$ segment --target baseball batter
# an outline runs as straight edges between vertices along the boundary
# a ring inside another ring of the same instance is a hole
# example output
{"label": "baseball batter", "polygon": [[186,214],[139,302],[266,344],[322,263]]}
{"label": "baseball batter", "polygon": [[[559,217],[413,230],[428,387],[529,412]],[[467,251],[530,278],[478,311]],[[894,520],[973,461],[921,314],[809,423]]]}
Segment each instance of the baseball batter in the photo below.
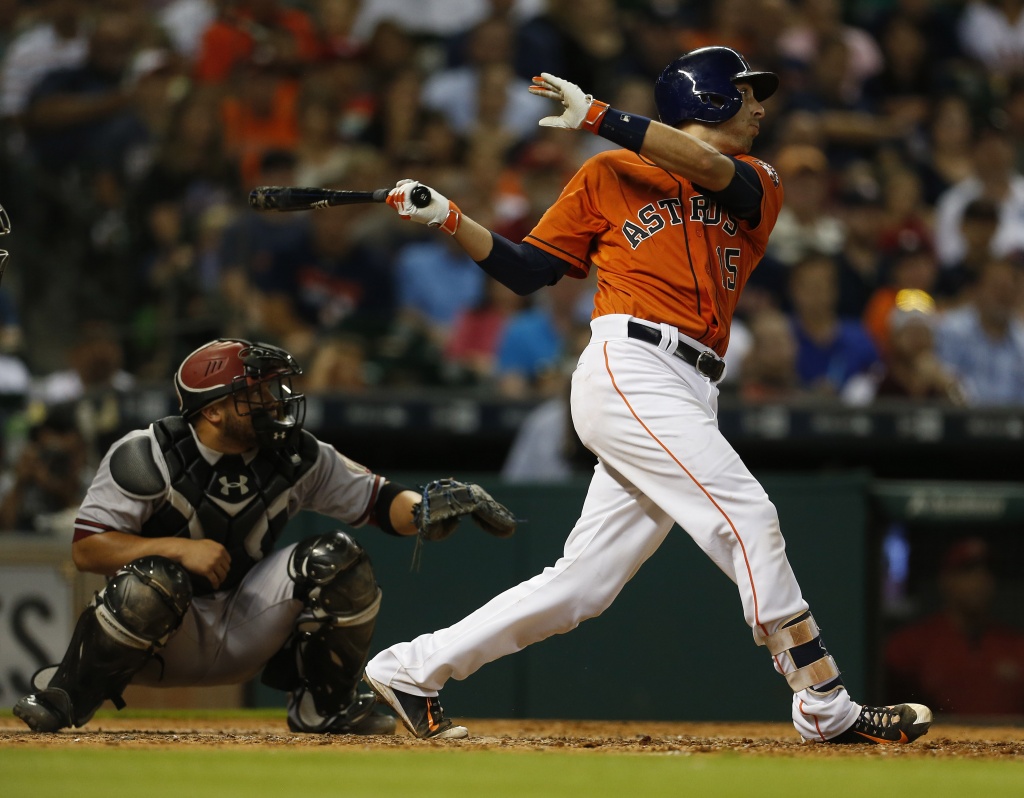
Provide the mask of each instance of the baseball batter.
{"label": "baseball batter", "polygon": [[122,692],[129,683],[159,686],[232,684],[250,680],[263,669],[263,682],[289,693],[287,723],[295,733],[388,734],[395,730],[395,718],[375,711],[375,694],[358,688],[382,597],[368,555],[354,538],[341,529],[274,550],[287,521],[303,508],[333,517],[355,528],[370,522],[386,533],[439,539],[451,533],[461,516],[469,515],[488,531],[503,537],[514,532],[514,517],[478,486],[449,480],[432,482],[419,493],[389,481],[345,457],[303,429],[306,399],[292,388],[292,377],[302,372],[290,354],[277,346],[222,338],[198,348],[185,359],[174,377],[182,415],[164,418],[117,441],[104,457],[77,516],[72,556],[78,569],[112,577],[80,616],[62,663],[39,671],[32,679],[35,692],[18,701],[13,712],[37,732],[85,725],[106,698],[123,707]]}
{"label": "baseball batter", "polygon": [[779,79],[772,73],[752,71],[740,54],[722,46],[689,52],[667,66],[654,87],[661,123],[613,109],[585,94],[576,85],[545,73],[529,89],[563,104],[563,114],[542,119],[540,125],[590,131],[622,147],[587,160],[521,245],[514,245],[464,216],[456,204],[434,192],[430,206],[418,209],[408,198],[417,183],[402,180],[388,197],[401,216],[444,229],[489,274],[523,295],[567,276],[579,278],[598,268],[591,342],[581,355],[572,380],[571,415],[580,438],[599,458],[580,517],[566,542],[563,557],[540,574],[502,594],[454,625],[384,650],[367,664],[365,679],[417,737],[463,737],[469,732],[445,717],[436,696],[449,678],[464,679],[484,664],[574,627],[604,611],[677,522],[737,586],[747,624],[793,689],[792,719],[803,738],[832,743],[906,743],[927,732],[931,710],[915,703],[873,708],[853,702],[823,641],[787,559],[775,506],[716,427],[717,385],[724,373],[731,321],[741,290],[763,254],[783,200],[783,186],[774,168],[748,154]]}

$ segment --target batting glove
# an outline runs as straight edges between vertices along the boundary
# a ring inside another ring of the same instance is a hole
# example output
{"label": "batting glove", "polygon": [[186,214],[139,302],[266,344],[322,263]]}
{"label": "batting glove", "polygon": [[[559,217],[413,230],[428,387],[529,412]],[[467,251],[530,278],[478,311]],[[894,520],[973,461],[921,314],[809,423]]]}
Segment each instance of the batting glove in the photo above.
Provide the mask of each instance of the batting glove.
{"label": "batting glove", "polygon": [[439,228],[450,235],[454,235],[461,220],[461,211],[458,206],[435,190],[422,186],[429,192],[430,200],[426,206],[419,207],[413,203],[411,195],[413,190],[424,185],[411,179],[403,179],[398,181],[395,188],[390,191],[386,199],[387,204],[395,208],[401,218],[408,219],[433,227]]}
{"label": "batting glove", "polygon": [[550,116],[541,119],[538,124],[542,126],[570,129],[583,129],[596,134],[609,104],[593,99],[592,95],[586,94],[575,84],[547,73],[541,73],[540,77],[533,77],[533,84],[528,88],[531,93],[561,102],[566,110],[559,116]]}

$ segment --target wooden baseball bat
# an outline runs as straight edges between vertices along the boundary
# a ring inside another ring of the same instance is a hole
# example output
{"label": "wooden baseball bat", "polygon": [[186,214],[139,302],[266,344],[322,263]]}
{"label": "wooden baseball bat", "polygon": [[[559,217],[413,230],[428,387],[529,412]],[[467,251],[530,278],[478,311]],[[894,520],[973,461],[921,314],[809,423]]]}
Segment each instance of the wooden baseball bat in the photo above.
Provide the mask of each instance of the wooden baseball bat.
{"label": "wooden baseball bat", "polygon": [[[249,205],[256,210],[295,211],[317,209],[343,205],[367,203],[385,202],[390,189],[386,188],[369,191],[337,190],[314,187],[262,186],[252,190],[249,195]],[[417,207],[425,207],[431,202],[431,193],[427,187],[421,185],[412,190],[411,202]]]}

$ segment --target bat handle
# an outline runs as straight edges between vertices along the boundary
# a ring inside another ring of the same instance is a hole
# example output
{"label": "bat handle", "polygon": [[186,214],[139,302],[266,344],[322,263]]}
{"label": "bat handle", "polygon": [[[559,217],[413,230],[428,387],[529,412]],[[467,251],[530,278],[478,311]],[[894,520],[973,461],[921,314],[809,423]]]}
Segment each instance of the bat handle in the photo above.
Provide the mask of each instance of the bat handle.
{"label": "bat handle", "polygon": [[413,205],[418,208],[425,208],[430,204],[432,197],[430,189],[423,185],[418,185],[410,192],[410,198]]}

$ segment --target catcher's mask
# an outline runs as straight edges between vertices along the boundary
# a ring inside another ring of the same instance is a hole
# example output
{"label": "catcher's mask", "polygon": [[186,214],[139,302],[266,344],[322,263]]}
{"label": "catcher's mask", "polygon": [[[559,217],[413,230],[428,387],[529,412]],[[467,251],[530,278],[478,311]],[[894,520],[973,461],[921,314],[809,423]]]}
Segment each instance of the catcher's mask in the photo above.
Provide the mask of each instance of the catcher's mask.
{"label": "catcher's mask", "polygon": [[665,67],[655,84],[655,98],[660,120],[673,128],[685,119],[714,124],[723,122],[734,116],[742,106],[743,99],[735,85],[738,81],[751,83],[755,99],[762,101],[773,95],[779,85],[779,78],[775,73],[752,70],[742,55],[729,47],[711,46],[689,51]]}
{"label": "catcher's mask", "polygon": [[204,408],[226,396],[232,396],[237,414],[250,417],[260,447],[283,448],[292,444],[302,428],[305,416],[305,396],[293,391],[291,377],[303,373],[291,353],[273,345],[238,339],[218,339],[200,347],[185,358],[174,377],[181,415],[189,421]]}

